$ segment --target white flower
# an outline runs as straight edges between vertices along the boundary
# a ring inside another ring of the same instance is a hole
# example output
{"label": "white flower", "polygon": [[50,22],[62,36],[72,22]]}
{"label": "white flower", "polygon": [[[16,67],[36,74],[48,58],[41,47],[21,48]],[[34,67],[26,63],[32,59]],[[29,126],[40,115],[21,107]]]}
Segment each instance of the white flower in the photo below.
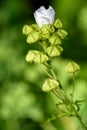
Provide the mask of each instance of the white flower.
{"label": "white flower", "polygon": [[54,10],[50,5],[48,9],[47,8],[46,10],[44,6],[42,6],[34,12],[34,16],[37,24],[38,24],[39,27],[42,27],[43,24],[52,24],[54,22],[55,12]]}

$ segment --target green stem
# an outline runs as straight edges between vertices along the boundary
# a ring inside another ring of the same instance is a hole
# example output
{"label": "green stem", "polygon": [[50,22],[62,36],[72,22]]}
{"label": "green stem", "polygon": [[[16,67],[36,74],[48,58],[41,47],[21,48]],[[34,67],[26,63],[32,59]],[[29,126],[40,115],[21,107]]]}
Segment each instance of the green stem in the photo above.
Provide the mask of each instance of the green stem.
{"label": "green stem", "polygon": [[83,122],[80,116],[77,111],[76,111],[74,107],[73,108],[76,115],[75,118],[76,116],[79,121],[82,127],[83,128],[85,129],[83,130],[87,130],[87,128]]}
{"label": "green stem", "polygon": [[82,121],[80,116],[77,117],[82,126],[85,130],[87,130],[87,128],[83,122]]}
{"label": "green stem", "polygon": [[[59,99],[62,101],[68,101],[72,103],[73,103],[73,99],[75,86],[75,74],[74,72],[72,76],[73,82],[73,86],[72,95],[72,99],[69,98],[65,92],[63,88],[61,88],[63,89],[59,88],[59,91],[55,90],[52,90],[53,94]],[[55,79],[57,82],[58,80],[55,74],[55,73],[52,68],[52,66],[53,65],[49,64],[51,68],[49,69],[49,67],[45,65],[46,66],[48,70],[50,70],[50,73],[47,71],[44,72],[51,78]],[[77,117],[77,118],[79,121],[83,129],[84,127],[84,130],[87,130],[87,128],[83,122],[80,116],[72,104],[72,108],[75,113],[75,115],[73,116]],[[64,103],[67,107],[67,103],[64,102]]]}
{"label": "green stem", "polygon": [[43,70],[48,77],[52,79],[53,79],[52,75],[47,71],[45,70]]}
{"label": "green stem", "polygon": [[63,100],[63,99],[59,94],[58,96],[58,92],[57,94],[55,90],[52,90],[53,93],[58,99]]}
{"label": "green stem", "polygon": [[72,87],[72,100],[73,100],[75,87],[75,73],[72,73],[73,86]]}
{"label": "green stem", "polygon": [[57,78],[52,68],[50,69],[52,76],[53,76],[56,81],[57,79]]}

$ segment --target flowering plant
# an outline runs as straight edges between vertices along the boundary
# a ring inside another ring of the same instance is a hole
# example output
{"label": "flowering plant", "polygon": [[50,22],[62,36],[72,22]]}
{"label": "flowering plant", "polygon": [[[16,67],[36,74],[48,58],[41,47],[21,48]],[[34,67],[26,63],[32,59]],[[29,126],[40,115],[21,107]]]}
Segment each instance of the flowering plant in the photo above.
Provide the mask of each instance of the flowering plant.
{"label": "flowering plant", "polygon": [[37,50],[29,50],[26,56],[26,61],[44,65],[46,68],[45,74],[46,73],[48,77],[44,82],[42,86],[42,90],[45,92],[49,92],[51,91],[58,99],[58,103],[56,104],[57,108],[58,112],[59,110],[58,116],[72,116],[77,118],[80,122],[83,128],[87,130],[86,126],[84,124],[81,119],[81,118],[78,113],[80,106],[81,102],[83,102],[83,100],[73,100],[73,96],[75,84],[74,83],[75,74],[80,68],[80,67],[77,63],[73,61],[69,62],[65,68],[65,71],[68,73],[72,73],[73,77],[73,89],[71,95],[68,96],[65,91],[61,83],[57,77],[54,71],[52,64],[52,62],[55,57],[59,57],[63,51],[62,44],[62,40],[66,38],[68,33],[62,28],[62,24],[60,20],[61,19],[58,19],[54,20],[55,15],[55,11],[54,10],[50,5],[48,9],[47,8],[46,10],[44,6],[41,6],[39,9],[34,12],[34,16],[37,24],[28,25],[24,25],[23,30],[23,35],[24,33],[27,37],[26,41],[30,44],[37,43],[42,47],[42,49],[41,51]]}

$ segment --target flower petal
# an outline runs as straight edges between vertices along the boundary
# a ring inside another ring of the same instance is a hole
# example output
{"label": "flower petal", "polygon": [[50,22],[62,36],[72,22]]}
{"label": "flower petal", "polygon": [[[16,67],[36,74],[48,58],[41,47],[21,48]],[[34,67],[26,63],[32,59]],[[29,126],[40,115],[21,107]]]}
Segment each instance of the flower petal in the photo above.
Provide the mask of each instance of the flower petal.
{"label": "flower petal", "polygon": [[38,24],[39,27],[42,27],[43,24],[52,24],[54,22],[54,18],[55,14],[54,10],[50,5],[48,9],[44,9],[46,8],[43,6],[42,6],[34,12],[34,16],[37,24]]}

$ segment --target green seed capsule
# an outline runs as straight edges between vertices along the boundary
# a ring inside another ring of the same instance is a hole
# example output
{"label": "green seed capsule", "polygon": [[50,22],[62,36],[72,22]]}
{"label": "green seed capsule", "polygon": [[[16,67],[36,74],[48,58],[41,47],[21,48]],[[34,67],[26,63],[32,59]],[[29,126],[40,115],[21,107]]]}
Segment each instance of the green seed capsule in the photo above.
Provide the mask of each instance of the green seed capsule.
{"label": "green seed capsule", "polygon": [[62,24],[60,20],[58,19],[56,19],[54,23],[54,27],[60,29],[58,28],[62,28]]}
{"label": "green seed capsule", "polygon": [[51,78],[47,79],[44,83],[42,87],[42,89],[44,92],[48,92],[57,88],[58,88],[59,84],[59,82],[53,79],[49,79]]}
{"label": "green seed capsule", "polygon": [[33,31],[28,35],[27,39],[27,42],[30,44],[37,42],[40,38],[39,32],[35,31]]}
{"label": "green seed capsule", "polygon": [[69,62],[65,68],[65,71],[69,73],[74,73],[79,70],[80,70],[80,67],[76,62],[72,61],[70,62]]}
{"label": "green seed capsule", "polygon": [[22,29],[23,34],[26,34],[27,35],[33,31],[33,28],[29,25],[24,25],[23,30]]}

